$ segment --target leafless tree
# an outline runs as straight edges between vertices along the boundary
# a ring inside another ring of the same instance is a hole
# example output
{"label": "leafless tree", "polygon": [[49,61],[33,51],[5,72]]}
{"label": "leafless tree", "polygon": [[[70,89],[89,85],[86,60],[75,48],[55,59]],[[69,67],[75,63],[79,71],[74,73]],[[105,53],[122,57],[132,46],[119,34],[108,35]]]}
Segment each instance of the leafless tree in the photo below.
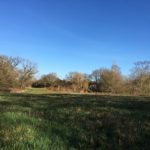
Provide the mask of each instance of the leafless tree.
{"label": "leafless tree", "polygon": [[119,93],[123,91],[123,78],[121,74],[120,69],[116,64],[113,64],[111,68],[111,69],[104,68],[98,69],[93,71],[91,75],[92,76],[92,80],[96,82],[97,91],[100,92],[118,93]]}
{"label": "leafless tree", "polygon": [[141,94],[149,94],[150,92],[150,61],[139,61],[135,63],[134,62],[134,66],[131,71],[130,80],[131,85],[132,83],[132,88],[134,89],[134,93]]}
{"label": "leafless tree", "polygon": [[27,86],[31,85],[32,80],[34,76],[37,72],[37,66],[30,61],[28,60],[23,60],[22,63],[22,65],[20,69],[18,69],[18,75],[19,73],[18,78],[20,88],[25,88]]}
{"label": "leafless tree", "polygon": [[19,65],[20,62],[17,63],[18,58],[13,58],[13,59],[9,57],[1,55],[0,58],[0,81],[1,89],[5,89],[14,88],[12,87],[16,86],[17,80],[17,71],[16,66]]}
{"label": "leafless tree", "polygon": [[73,72],[69,73],[69,74],[66,79],[66,80],[71,82],[73,86],[75,92],[76,91],[81,91],[82,90],[87,91],[88,87],[88,81],[85,75],[81,73],[77,72]]}
{"label": "leafless tree", "polygon": [[58,78],[56,73],[50,73],[46,75],[44,75],[42,76],[40,80],[40,81],[45,87],[54,86],[56,85],[58,80],[60,79]]}

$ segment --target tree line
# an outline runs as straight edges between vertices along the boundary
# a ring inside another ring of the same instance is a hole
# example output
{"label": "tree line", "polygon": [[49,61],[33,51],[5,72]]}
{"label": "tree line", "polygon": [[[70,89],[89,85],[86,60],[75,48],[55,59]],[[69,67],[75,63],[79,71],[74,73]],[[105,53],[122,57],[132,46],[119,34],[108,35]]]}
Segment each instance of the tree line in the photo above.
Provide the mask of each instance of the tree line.
{"label": "tree line", "polygon": [[78,72],[72,72],[68,73],[64,79],[59,78],[56,73],[51,73],[43,75],[39,79],[35,79],[35,75],[37,72],[37,66],[30,61],[19,57],[11,57],[0,55],[0,90],[8,90],[16,88],[23,89],[30,86],[38,88],[46,88],[51,91],[64,92],[77,92],[81,93],[90,92],[98,92],[103,93],[120,94],[149,95],[150,91],[150,61],[139,61],[134,63],[129,76],[123,76],[120,69],[117,64],[112,64],[111,68],[101,68],[93,70],[90,74],[86,74]]}

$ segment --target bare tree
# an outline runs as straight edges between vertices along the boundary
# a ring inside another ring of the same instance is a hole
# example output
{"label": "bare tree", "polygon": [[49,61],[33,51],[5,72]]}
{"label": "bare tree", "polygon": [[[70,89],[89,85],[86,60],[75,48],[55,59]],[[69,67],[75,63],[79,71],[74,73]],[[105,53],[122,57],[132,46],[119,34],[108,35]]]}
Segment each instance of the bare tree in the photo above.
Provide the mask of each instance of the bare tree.
{"label": "bare tree", "polygon": [[34,76],[37,72],[37,66],[28,60],[24,60],[22,61],[22,65],[21,69],[18,70],[19,77],[18,77],[20,88],[25,88],[27,86],[31,85],[32,81],[32,80]]}
{"label": "bare tree", "polygon": [[44,86],[45,87],[55,86],[57,83],[59,79],[60,78],[58,78],[56,73],[50,73],[46,75],[44,75],[42,76],[40,80],[40,81]]}
{"label": "bare tree", "polygon": [[23,59],[19,57],[9,57],[9,60],[12,66],[15,68],[20,64],[22,63]]}
{"label": "bare tree", "polygon": [[88,87],[88,81],[85,75],[81,73],[77,72],[73,72],[69,73],[69,74],[66,79],[66,80],[71,82],[73,86],[74,91],[81,91],[82,90],[87,91]]}
{"label": "bare tree", "polygon": [[93,71],[91,75],[92,76],[92,80],[95,81],[97,90],[99,92],[106,92],[115,93],[119,93],[123,91],[123,78],[121,74],[120,69],[116,64],[113,64],[111,68],[111,69],[104,68],[98,69]]}
{"label": "bare tree", "polygon": [[130,79],[130,83],[132,83],[132,88],[134,89],[134,93],[141,94],[149,94],[150,90],[150,61],[139,61],[135,63],[134,62],[134,66],[131,71]]}
{"label": "bare tree", "polygon": [[90,76],[91,77],[91,81],[95,83],[95,89],[97,92],[100,91],[100,85],[101,71],[103,69],[97,69],[93,71]]}
{"label": "bare tree", "polygon": [[17,71],[16,66],[21,62],[16,63],[17,58],[13,58],[13,59],[9,57],[5,56],[2,56],[1,54],[0,59],[0,81],[1,89],[7,89],[12,88],[16,86],[17,78]]}

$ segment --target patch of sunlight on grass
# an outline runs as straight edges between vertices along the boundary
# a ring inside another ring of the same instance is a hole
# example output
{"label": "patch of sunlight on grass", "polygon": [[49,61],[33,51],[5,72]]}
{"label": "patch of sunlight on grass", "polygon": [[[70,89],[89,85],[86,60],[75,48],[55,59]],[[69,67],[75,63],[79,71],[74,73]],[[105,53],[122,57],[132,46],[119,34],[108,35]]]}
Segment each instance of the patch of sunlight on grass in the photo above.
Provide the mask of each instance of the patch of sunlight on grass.
{"label": "patch of sunlight on grass", "polygon": [[12,127],[5,129],[4,128],[1,132],[0,130],[1,139],[2,137],[4,141],[7,142],[12,141],[25,142],[34,140],[35,136],[36,138],[36,133],[34,128],[31,126],[23,124],[24,125],[20,125]]}
{"label": "patch of sunlight on grass", "polygon": [[26,89],[25,93],[32,94],[46,94],[50,92],[45,88],[29,88],[27,89]]}
{"label": "patch of sunlight on grass", "polygon": [[1,150],[10,149],[24,150],[28,149],[39,150],[50,150],[48,149],[57,150],[65,150],[66,148],[65,144],[62,139],[58,136],[50,132],[52,127],[52,126],[49,125],[47,129],[47,131],[45,131],[41,122],[42,120],[31,117],[23,113],[19,112],[7,112],[0,114],[0,148]]}
{"label": "patch of sunlight on grass", "polygon": [[4,96],[0,95],[0,101],[8,101],[8,99]]}

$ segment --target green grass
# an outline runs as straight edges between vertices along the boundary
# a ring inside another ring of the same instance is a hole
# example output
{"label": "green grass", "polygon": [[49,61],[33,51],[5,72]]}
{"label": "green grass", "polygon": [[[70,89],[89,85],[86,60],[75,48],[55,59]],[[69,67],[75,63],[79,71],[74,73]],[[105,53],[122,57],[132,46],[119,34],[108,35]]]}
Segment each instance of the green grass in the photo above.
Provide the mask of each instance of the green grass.
{"label": "green grass", "polygon": [[52,94],[32,94],[31,91],[27,94],[0,94],[0,149],[3,150],[109,150],[113,149],[120,150],[124,149],[143,150],[150,150],[150,97],[105,96],[83,95]]}
{"label": "green grass", "polygon": [[25,91],[25,93],[30,94],[46,94],[50,93],[48,89],[44,88],[27,88]]}

